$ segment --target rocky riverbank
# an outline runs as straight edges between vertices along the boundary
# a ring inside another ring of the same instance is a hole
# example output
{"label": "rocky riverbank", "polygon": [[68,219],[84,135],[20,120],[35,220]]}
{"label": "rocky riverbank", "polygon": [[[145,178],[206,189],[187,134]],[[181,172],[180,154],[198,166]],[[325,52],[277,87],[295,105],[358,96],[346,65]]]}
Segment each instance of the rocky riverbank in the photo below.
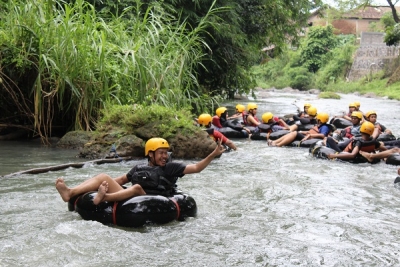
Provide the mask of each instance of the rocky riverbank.
{"label": "rocky riverbank", "polygon": [[[79,150],[79,157],[92,159],[122,157],[132,157],[137,158],[144,157],[144,147],[146,140],[157,135],[150,131],[146,133],[147,138],[134,135],[126,135],[119,137],[117,135],[109,134],[100,135],[94,132],[76,131],[71,131],[60,139],[56,146],[60,148],[76,149]],[[200,131],[186,136],[185,133],[178,132],[175,136],[166,139],[170,145],[170,150],[173,154],[173,158],[182,158],[186,159],[197,158],[204,158],[215,148],[216,144],[208,135],[205,131]]]}

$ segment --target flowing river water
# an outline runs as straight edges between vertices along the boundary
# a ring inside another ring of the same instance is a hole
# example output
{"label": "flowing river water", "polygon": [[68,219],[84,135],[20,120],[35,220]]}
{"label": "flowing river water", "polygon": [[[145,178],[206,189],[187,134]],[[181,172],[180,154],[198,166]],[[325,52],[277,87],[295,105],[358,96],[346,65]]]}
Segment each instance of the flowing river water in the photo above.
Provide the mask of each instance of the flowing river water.
{"label": "flowing river water", "polygon": [[[239,151],[224,154],[201,173],[188,175],[178,181],[179,187],[195,199],[198,207],[198,215],[183,222],[175,221],[165,225],[147,225],[141,228],[126,228],[109,226],[93,221],[84,221],[77,213],[67,211],[67,204],[62,201],[54,187],[55,177],[64,177],[68,185],[75,185],[101,172],[116,176],[126,172],[139,161],[131,161],[117,164],[89,165],[79,169],[74,168],[34,175],[30,174],[0,178],[0,266],[222,266],[398,266],[400,262],[400,231],[399,214],[400,191],[393,182],[397,175],[397,166],[387,165],[383,162],[375,165],[365,164],[358,165],[311,158],[307,148],[278,147],[268,147],[266,142],[243,139],[234,139]],[[355,95],[342,95],[342,100],[318,99],[315,95],[280,93],[271,92],[268,97],[255,100],[259,107],[258,116],[267,111],[282,115],[295,112],[294,100],[301,107],[306,101],[316,106],[319,111],[334,115],[347,108],[350,102],[360,101],[363,112],[373,109],[378,113],[378,121],[392,130],[396,137],[400,134],[399,101],[359,97]],[[75,151],[44,148],[30,143],[12,142],[1,142],[0,175],[27,169],[78,161]],[[195,160],[183,160],[188,164]]]}

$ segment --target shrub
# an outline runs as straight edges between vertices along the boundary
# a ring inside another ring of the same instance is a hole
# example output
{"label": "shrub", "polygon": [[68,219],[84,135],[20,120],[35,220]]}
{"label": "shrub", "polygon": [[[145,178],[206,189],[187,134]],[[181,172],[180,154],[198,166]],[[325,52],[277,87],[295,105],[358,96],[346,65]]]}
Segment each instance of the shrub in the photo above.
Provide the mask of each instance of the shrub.
{"label": "shrub", "polygon": [[307,68],[303,67],[295,67],[297,68],[292,68],[288,71],[287,75],[289,79],[289,85],[293,88],[295,88],[301,90],[305,90],[310,87],[309,86],[311,82],[312,78],[312,74],[309,72]]}
{"label": "shrub", "polygon": [[159,129],[163,137],[166,138],[172,135],[178,129],[184,129],[185,132],[190,134],[200,130],[200,128],[196,127],[193,122],[192,115],[188,109],[179,110],[158,105],[143,106],[141,105],[112,105],[102,110],[103,115],[101,120],[97,124],[97,129],[99,132],[112,130],[127,134],[133,134],[135,129],[156,121],[166,122],[161,124]]}

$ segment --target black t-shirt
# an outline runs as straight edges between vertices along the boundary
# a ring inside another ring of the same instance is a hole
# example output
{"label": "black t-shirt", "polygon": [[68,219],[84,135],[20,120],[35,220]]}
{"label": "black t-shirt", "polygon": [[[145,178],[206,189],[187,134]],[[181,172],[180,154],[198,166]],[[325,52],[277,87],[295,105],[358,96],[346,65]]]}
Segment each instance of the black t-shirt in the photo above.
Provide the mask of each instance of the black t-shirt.
{"label": "black t-shirt", "polygon": [[[183,171],[185,170],[186,166],[185,164],[173,162],[169,162],[171,163],[165,163],[167,164],[163,167],[160,168],[164,171],[165,176],[168,180],[172,180],[172,178],[177,177],[182,177],[184,176]],[[131,169],[127,174],[127,178],[131,183],[132,181],[132,176],[134,172],[136,172],[137,167],[141,165],[137,165]],[[157,167],[159,166],[155,166],[155,168]]]}

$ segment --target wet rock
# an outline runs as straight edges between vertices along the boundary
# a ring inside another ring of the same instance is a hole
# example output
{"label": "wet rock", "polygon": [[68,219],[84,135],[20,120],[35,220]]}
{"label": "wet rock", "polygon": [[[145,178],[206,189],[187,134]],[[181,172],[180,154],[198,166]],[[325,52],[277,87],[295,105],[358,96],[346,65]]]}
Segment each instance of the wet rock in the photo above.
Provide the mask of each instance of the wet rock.
{"label": "wet rock", "polygon": [[[123,135],[115,133],[100,134],[91,132],[75,131],[67,133],[58,143],[58,147],[72,149],[80,149],[79,157],[94,159],[119,157],[132,157],[136,158],[144,157],[144,146],[147,139],[158,136],[158,127],[154,124],[150,124],[137,129],[138,135]],[[183,133],[178,129],[176,134],[172,137],[167,139],[170,145],[170,151],[173,152],[173,157],[185,159],[202,158],[206,157],[216,147],[216,143],[211,139],[205,131],[200,131],[196,133],[192,134]]]}
{"label": "wet rock", "polygon": [[92,137],[92,133],[91,132],[81,131],[71,131],[64,135],[58,142],[56,146],[60,148],[77,149],[84,147],[85,144],[89,142]]}
{"label": "wet rock", "polygon": [[216,145],[215,141],[211,139],[205,131],[201,131],[193,135],[188,136],[181,133],[176,134],[172,139],[168,139],[170,146],[170,150],[173,154],[171,155],[175,158],[183,158],[187,159],[194,158],[205,158],[209,154],[215,149]]}
{"label": "wet rock", "polygon": [[316,95],[320,94],[321,91],[318,89],[309,89],[308,92],[310,94],[316,94]]}
{"label": "wet rock", "polygon": [[369,98],[376,98],[377,97],[376,94],[372,93],[368,93],[364,94],[364,97]]}

